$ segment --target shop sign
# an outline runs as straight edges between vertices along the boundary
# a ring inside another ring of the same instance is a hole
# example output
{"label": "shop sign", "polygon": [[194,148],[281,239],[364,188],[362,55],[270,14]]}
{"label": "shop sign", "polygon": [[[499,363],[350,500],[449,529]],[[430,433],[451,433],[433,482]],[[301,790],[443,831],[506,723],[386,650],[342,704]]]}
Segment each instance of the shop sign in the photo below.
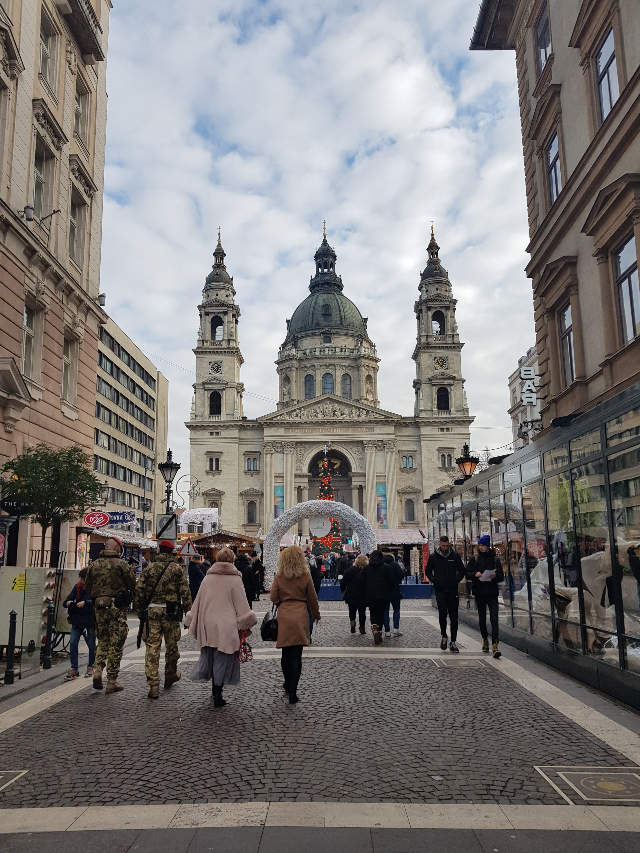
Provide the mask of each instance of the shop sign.
{"label": "shop sign", "polygon": [[105,514],[107,514],[109,518],[109,524],[131,524],[137,522],[135,511],[111,511]]}
{"label": "shop sign", "polygon": [[520,367],[521,393],[521,402],[523,406],[528,405],[536,405],[538,401],[536,385],[535,384],[535,367]]}
{"label": "shop sign", "polygon": [[100,511],[92,511],[85,514],[83,521],[86,526],[89,527],[97,528],[105,526],[110,523],[110,514]]}

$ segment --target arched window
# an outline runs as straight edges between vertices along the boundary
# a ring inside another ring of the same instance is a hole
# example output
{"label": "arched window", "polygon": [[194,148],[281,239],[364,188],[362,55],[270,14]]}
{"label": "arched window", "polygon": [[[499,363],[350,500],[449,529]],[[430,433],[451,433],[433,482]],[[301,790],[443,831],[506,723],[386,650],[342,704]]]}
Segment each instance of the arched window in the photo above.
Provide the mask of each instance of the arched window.
{"label": "arched window", "polygon": [[440,461],[441,463],[441,468],[445,468],[446,466],[446,455],[442,453]]}
{"label": "arched window", "polygon": [[217,456],[215,459],[215,463],[214,467],[216,471],[220,471],[220,460]]}
{"label": "arched window", "polygon": [[209,412],[210,416],[221,416],[222,398],[220,392],[214,391],[210,394],[209,405]]}
{"label": "arched window", "polygon": [[438,411],[449,411],[450,409],[449,390],[445,387],[441,387],[437,389],[437,407]]}
{"label": "arched window", "polygon": [[251,459],[249,457],[247,460],[247,470],[249,471],[253,470],[252,469]]}
{"label": "arched window", "polygon": [[447,454],[447,467],[452,467],[452,456],[451,454]]}
{"label": "arched window", "polygon": [[332,314],[331,304],[326,303],[321,306],[322,307],[321,311],[323,319],[327,318],[330,319]]}
{"label": "arched window", "polygon": [[408,458],[408,468],[413,468],[413,458],[414,457],[410,456]]}
{"label": "arched window", "polygon": [[445,335],[445,317],[443,311],[438,310],[433,313],[432,318],[432,335]]}
{"label": "arched window", "polygon": [[214,460],[211,456],[209,459],[209,463],[208,467],[210,471],[213,471],[214,469]]}
{"label": "arched window", "polygon": [[415,522],[415,505],[413,499],[407,499],[405,502],[405,522]]}
{"label": "arched window", "polygon": [[254,471],[258,471],[258,462],[257,458],[254,458],[253,461],[253,469]]}
{"label": "arched window", "polygon": [[325,373],[322,378],[322,394],[334,394],[334,382],[333,375],[329,373]]}
{"label": "arched window", "polygon": [[404,456],[402,458],[402,467],[403,469],[407,467],[407,458],[408,457]]}
{"label": "arched window", "polygon": [[222,341],[223,337],[223,332],[224,326],[223,321],[221,317],[216,315],[211,320],[211,340],[216,341]]}
{"label": "arched window", "polygon": [[217,456],[216,458],[210,457],[209,460],[209,471],[220,471],[220,460]]}
{"label": "arched window", "polygon": [[352,382],[350,374],[343,374],[341,381],[341,394],[342,398],[347,399],[352,399]]}
{"label": "arched window", "polygon": [[249,501],[247,504],[247,524],[255,524],[257,519],[257,506],[256,501]]}
{"label": "arched window", "polygon": [[315,396],[315,377],[309,373],[305,378],[305,399],[313,399]]}

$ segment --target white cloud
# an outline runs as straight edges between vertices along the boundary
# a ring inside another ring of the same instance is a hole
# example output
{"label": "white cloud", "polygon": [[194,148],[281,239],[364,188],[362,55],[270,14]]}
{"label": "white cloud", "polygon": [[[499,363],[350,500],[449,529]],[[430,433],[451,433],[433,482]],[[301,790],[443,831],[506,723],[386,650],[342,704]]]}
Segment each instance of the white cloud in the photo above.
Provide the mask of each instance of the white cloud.
{"label": "white cloud", "polygon": [[[102,283],[111,315],[143,349],[184,368],[193,368],[198,305],[219,226],[241,308],[240,333],[246,391],[272,399],[277,398],[276,356],[287,318],[305,297],[324,218],[348,295],[369,319],[369,328],[381,359],[379,386],[382,407],[410,416],[413,410],[415,320],[413,309],[432,218],[457,300],[469,405],[479,425],[504,428],[472,432],[474,446],[497,446],[509,441],[507,376],[534,339],[530,286],[524,275],[527,228],[514,60],[511,53],[469,53],[468,46],[478,9],[477,0],[449,0],[445,3],[326,0],[321,6],[288,0],[192,0],[188,3],[136,0],[135,4],[117,4],[111,13],[108,78],[109,103]],[[176,458],[188,469],[188,420],[192,390],[190,373],[156,362],[170,380],[170,442]],[[244,412],[251,417],[273,410],[269,402],[247,395]]]}

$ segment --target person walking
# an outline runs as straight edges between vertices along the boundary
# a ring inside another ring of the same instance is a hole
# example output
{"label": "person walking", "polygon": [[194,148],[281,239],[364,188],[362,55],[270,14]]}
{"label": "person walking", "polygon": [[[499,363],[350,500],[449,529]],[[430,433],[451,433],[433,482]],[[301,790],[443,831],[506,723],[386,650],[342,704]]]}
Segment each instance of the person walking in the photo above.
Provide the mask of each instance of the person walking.
{"label": "person walking", "polygon": [[385,564],[383,555],[380,550],[374,550],[369,557],[369,562],[362,568],[365,601],[370,613],[371,628],[375,645],[382,644],[382,633],[384,621],[384,612],[388,607],[392,596],[393,580],[389,567]]}
{"label": "person walking", "polygon": [[149,689],[148,698],[159,699],[159,666],[162,642],[164,637],[165,655],[164,689],[168,689],[182,677],[176,670],[180,656],[178,645],[181,635],[181,624],[184,612],[191,608],[192,599],[183,568],[174,559],[174,543],[170,540],[160,540],[158,557],[139,575],[135,596],[134,607],[140,619],[145,621],[143,634],[145,642],[145,673]]}
{"label": "person walking", "polygon": [[63,603],[63,607],[67,608],[67,617],[71,625],[70,640],[70,669],[64,678],[67,682],[79,677],[78,653],[80,636],[84,636],[89,652],[88,664],[85,677],[92,677],[95,657],[96,645],[94,626],[94,614],[93,603],[87,592],[85,582],[87,574],[87,568],[82,568],[79,573],[79,579]]}
{"label": "person walking", "polygon": [[[309,568],[313,583],[314,589],[316,593],[316,596],[319,596],[321,586],[322,578],[320,571],[316,567],[315,560],[313,564],[309,564]],[[308,605],[307,607],[309,621],[310,643],[311,645],[313,641],[312,636],[313,632],[314,620],[313,615]]]}
{"label": "person walking", "polygon": [[241,573],[242,581],[249,606],[250,607],[254,600],[255,591],[254,580],[254,573],[253,566],[246,554],[242,553],[235,558],[234,564],[237,570]]}
{"label": "person walking", "polygon": [[367,557],[360,554],[346,570],[343,575],[340,585],[343,595],[343,599],[348,606],[350,623],[350,632],[355,635],[356,629],[356,614],[358,617],[360,635],[366,634],[366,602],[364,584],[364,577],[362,572],[368,561]]}
{"label": "person walking", "polygon": [[426,576],[434,588],[439,615],[439,619],[442,638],[440,647],[443,651],[447,649],[448,640],[447,635],[447,616],[449,617],[451,636],[449,647],[451,652],[458,653],[457,639],[458,623],[458,585],[465,576],[465,569],[459,554],[452,549],[447,535],[442,535],[440,539],[439,546],[429,557],[425,571]]}
{"label": "person walking", "polygon": [[471,557],[467,564],[466,578],[473,583],[473,592],[477,607],[479,626],[483,642],[482,647],[482,652],[489,653],[489,647],[487,625],[487,607],[489,611],[491,629],[493,658],[502,657],[498,647],[499,641],[499,632],[498,611],[499,589],[498,584],[504,580],[504,572],[499,558],[491,547],[490,535],[484,535],[478,539],[478,555]]}
{"label": "person walking", "polygon": [[217,552],[217,560],[208,570],[192,608],[186,615],[185,622],[191,636],[195,638],[200,657],[190,675],[192,681],[212,681],[212,691],[215,709],[227,705],[223,695],[223,687],[227,684],[236,685],[240,683],[240,670],[239,653],[242,631],[247,637],[257,622],[256,614],[249,608],[241,574],[234,565],[234,553],[228,548],[223,548]]}
{"label": "person walking", "polygon": [[284,677],[284,689],[289,697],[289,705],[298,703],[297,689],[302,670],[302,648],[310,644],[309,620],[307,611],[308,607],[316,624],[321,620],[317,597],[310,571],[302,549],[298,546],[292,546],[285,549],[280,553],[277,571],[272,583],[269,599],[277,606],[278,633],[276,647],[282,649],[281,667]]}
{"label": "person walking", "polygon": [[254,576],[254,600],[258,602],[260,601],[260,595],[263,590],[263,583],[264,569],[261,561],[256,551],[253,551],[251,557],[252,565]]}
{"label": "person walking", "polygon": [[201,583],[205,576],[204,559],[201,554],[190,558],[188,569],[188,582],[192,601],[195,600]]}
{"label": "person walking", "polygon": [[103,690],[103,670],[106,663],[107,673],[106,695],[121,691],[125,688],[117,682],[124,644],[128,634],[127,612],[135,590],[135,573],[131,566],[121,558],[124,549],[122,541],[116,537],[111,537],[106,541],[104,549],[96,560],[89,565],[85,582],[87,596],[93,601],[97,642],[93,676],[93,689]]}
{"label": "person walking", "polygon": [[[400,609],[402,596],[400,585],[404,577],[404,572],[391,553],[384,553],[384,560],[390,571],[390,575],[393,583],[391,593],[390,605],[393,609],[393,637],[399,637],[403,635],[399,628],[400,618]],[[384,622],[385,638],[391,638],[389,605],[384,612]]]}

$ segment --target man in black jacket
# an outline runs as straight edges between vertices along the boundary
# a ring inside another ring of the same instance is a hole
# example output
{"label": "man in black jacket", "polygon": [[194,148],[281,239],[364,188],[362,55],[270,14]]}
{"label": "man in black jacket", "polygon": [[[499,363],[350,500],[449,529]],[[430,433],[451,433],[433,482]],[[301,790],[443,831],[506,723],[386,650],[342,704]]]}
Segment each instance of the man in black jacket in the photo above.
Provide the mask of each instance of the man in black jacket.
{"label": "man in black jacket", "polygon": [[466,575],[467,579],[473,583],[473,591],[478,612],[479,627],[483,640],[482,651],[488,654],[489,648],[486,616],[487,606],[489,610],[494,658],[499,658],[501,654],[498,648],[499,633],[498,612],[499,585],[504,579],[504,572],[500,561],[492,547],[489,535],[483,535],[478,541],[478,556],[472,556],[468,562]]}
{"label": "man in black jacket", "polygon": [[447,647],[447,616],[449,617],[451,633],[450,651],[456,653],[460,652],[457,646],[458,614],[458,585],[465,575],[465,569],[459,554],[451,549],[447,535],[440,537],[439,547],[429,557],[425,571],[426,576],[432,584],[434,588],[438,610],[442,638],[440,648],[444,651]]}

